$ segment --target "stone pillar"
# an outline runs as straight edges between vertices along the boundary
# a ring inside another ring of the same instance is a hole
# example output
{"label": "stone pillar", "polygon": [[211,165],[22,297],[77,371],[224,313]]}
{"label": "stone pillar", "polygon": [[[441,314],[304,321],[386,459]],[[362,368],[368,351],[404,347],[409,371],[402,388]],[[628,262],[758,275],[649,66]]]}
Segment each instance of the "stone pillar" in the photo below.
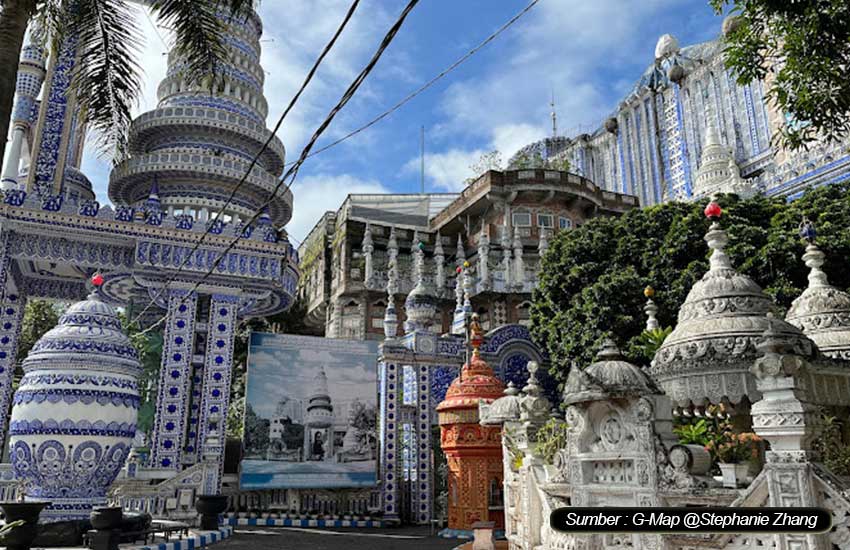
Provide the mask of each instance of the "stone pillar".
{"label": "stone pillar", "polygon": [[162,365],[158,389],[157,406],[151,445],[151,463],[152,467],[177,469],[181,468],[183,443],[186,432],[186,423],[189,416],[189,409],[196,316],[198,296],[194,293],[190,295],[187,291],[174,289],[169,292],[168,312],[163,337],[163,350]]}
{"label": "stone pillar", "polygon": [[[774,329],[774,322],[771,318],[770,325],[758,347],[763,354],[754,364],[750,371],[756,378],[757,388],[764,397],[751,406],[752,423],[755,433],[770,443],[771,450],[766,453],[766,463],[764,467],[769,491],[768,504],[775,507],[810,507],[819,505],[813,463],[815,459],[811,444],[816,435],[819,422],[818,408],[810,402],[806,380],[811,366],[807,359],[795,353],[794,343],[783,339]],[[818,550],[830,548],[824,535],[776,535],[777,549],[784,550],[803,548]]]}
{"label": "stone pillar", "polygon": [[380,446],[381,458],[380,481],[382,488],[382,502],[384,518],[389,521],[399,521],[401,504],[401,482],[400,475],[402,463],[399,456],[400,446],[398,425],[399,415],[402,404],[401,396],[399,392],[401,367],[393,362],[381,363],[380,382]]}
{"label": "stone pillar", "polygon": [[[39,46],[31,43],[23,49],[21,61],[18,71],[15,105],[12,115],[13,130],[6,164],[2,174],[2,190],[8,190],[17,189],[21,161],[26,133],[31,128],[45,76],[45,50]],[[34,28],[30,33],[38,33]],[[37,36],[33,41],[37,41]]]}
{"label": "stone pillar", "polygon": [[374,248],[371,227],[367,222],[364,234],[362,245],[362,250],[365,262],[364,271],[364,284],[367,288],[371,288],[371,281],[373,277],[373,256]]}
{"label": "stone pillar", "polygon": [[489,247],[490,243],[489,236],[485,233],[482,232],[479,236],[478,245],[478,268],[480,287],[482,291],[489,290],[490,288],[489,259]]}

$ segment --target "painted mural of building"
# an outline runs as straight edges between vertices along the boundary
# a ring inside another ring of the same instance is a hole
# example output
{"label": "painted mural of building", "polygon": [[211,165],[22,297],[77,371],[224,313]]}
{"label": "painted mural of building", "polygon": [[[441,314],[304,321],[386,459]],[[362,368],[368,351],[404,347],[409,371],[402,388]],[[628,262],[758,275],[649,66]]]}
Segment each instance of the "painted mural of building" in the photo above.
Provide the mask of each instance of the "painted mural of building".
{"label": "painted mural of building", "polygon": [[786,152],[771,143],[781,125],[787,124],[786,117],[765,101],[766,83],[758,81],[746,86],[739,85],[725,65],[721,38],[682,48],[672,35],[664,35],[658,40],[653,61],[613,112],[596,130],[576,136],[550,138],[527,147],[527,151],[541,151],[544,158],[569,160],[572,171],[589,179],[604,189],[637,196],[642,206],[673,200],[688,200],[707,196],[717,189],[703,187],[698,176],[706,149],[720,145],[731,157],[734,163],[726,168],[740,174],[749,189],[771,195],[797,196],[808,187],[843,181],[850,177],[850,140],[815,143],[808,151]]}
{"label": "painted mural of building", "polygon": [[396,334],[403,335],[404,298],[415,288],[420,269],[439,302],[434,324],[435,333],[451,332],[454,313],[463,298],[463,290],[456,283],[456,268],[468,261],[475,272],[469,293],[473,310],[478,313],[485,331],[507,324],[528,324],[531,292],[536,284],[540,258],[554,233],[575,228],[594,216],[618,215],[638,205],[636,197],[602,190],[591,181],[570,173],[551,170],[488,171],[459,194],[422,194],[350,195],[338,211],[325,214],[300,247],[302,278],[299,294],[307,304],[309,322],[328,337],[356,339],[383,339],[390,272],[396,271],[390,294],[401,318]]}

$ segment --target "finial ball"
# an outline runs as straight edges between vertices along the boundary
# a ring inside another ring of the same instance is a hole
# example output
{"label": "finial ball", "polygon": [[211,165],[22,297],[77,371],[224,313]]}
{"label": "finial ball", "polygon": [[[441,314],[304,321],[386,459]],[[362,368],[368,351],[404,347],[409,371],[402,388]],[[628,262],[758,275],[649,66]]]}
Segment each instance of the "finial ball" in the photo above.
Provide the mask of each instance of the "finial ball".
{"label": "finial ball", "polygon": [[95,287],[99,287],[103,285],[104,283],[104,277],[98,272],[91,277],[91,282]]}
{"label": "finial ball", "polygon": [[468,261],[464,261],[463,266],[464,268],[468,268],[470,267],[470,263]]}
{"label": "finial ball", "polygon": [[423,242],[419,242],[418,245],[417,244],[419,250],[424,250],[425,248],[425,244]]}
{"label": "finial ball", "polygon": [[646,298],[650,298],[654,297],[655,293],[655,291],[651,286],[647,286],[644,290],[644,295]]}
{"label": "finial ball", "polygon": [[719,219],[722,215],[722,210],[719,204],[713,200],[706,206],[704,212],[705,216],[710,219]]}
{"label": "finial ball", "polygon": [[457,274],[461,274],[463,270],[463,268],[459,266],[456,269]]}

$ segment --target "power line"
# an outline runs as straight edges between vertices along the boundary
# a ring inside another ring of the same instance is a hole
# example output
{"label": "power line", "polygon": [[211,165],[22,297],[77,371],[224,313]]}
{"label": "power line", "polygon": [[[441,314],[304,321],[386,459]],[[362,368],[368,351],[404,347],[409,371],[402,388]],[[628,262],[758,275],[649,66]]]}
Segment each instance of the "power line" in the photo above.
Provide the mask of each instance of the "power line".
{"label": "power line", "polygon": [[[286,180],[291,179],[284,189],[284,193],[289,190],[297,177],[299,169],[309,155],[312,148],[321,135],[350,100],[374,68],[397,34],[412,9],[418,4],[419,0],[410,0],[397,20],[388,31],[370,60],[348,87],[338,102],[330,111],[301,152],[299,159],[290,165],[289,169],[281,178],[269,198],[255,213],[245,226],[251,226],[261,216],[265,209],[274,199]],[[204,276],[199,280],[181,300],[180,304],[184,303],[188,297],[204,283],[208,277],[214,273],[220,263],[239,241],[242,237],[238,235],[218,256]],[[154,329],[167,318],[167,312],[155,323],[139,333],[144,334]],[[153,304],[153,298],[149,306]]]}
{"label": "power line", "polygon": [[[359,4],[360,0],[354,0],[340,25],[332,37],[314,63],[296,94],[292,98],[263,145],[254,157],[240,180],[231,192],[226,202],[215,215],[216,219],[222,216],[227,208],[232,202],[241,186],[246,182],[248,177],[257,164],[260,158],[270,145],[288,115],[302,94],[313,78],[319,67],[351,19]],[[211,232],[213,224],[210,224],[178,267],[177,273],[180,273],[190,259]],[[167,289],[171,280],[169,279],[147,305],[134,319],[131,323],[138,321],[162,296]],[[276,192],[271,195],[274,198]]]}
{"label": "power line", "polygon": [[436,76],[417,89],[406,96],[397,103],[364,125],[329,144],[318,149],[310,154],[307,159],[334,147],[369,128],[379,122],[428,89],[474,55],[515,23],[533,8],[541,0],[533,0],[522,10],[484,40]]}

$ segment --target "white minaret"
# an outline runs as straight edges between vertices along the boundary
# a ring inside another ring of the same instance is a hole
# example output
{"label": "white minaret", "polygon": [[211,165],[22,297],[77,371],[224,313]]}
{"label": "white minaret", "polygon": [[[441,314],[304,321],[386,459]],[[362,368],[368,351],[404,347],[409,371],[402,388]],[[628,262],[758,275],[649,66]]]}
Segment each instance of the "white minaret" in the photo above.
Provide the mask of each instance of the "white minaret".
{"label": "white minaret", "polygon": [[365,263],[364,272],[364,285],[370,289],[374,273],[373,270],[373,256],[374,248],[372,236],[372,232],[370,224],[367,221],[362,244],[362,249],[364,256]]}

